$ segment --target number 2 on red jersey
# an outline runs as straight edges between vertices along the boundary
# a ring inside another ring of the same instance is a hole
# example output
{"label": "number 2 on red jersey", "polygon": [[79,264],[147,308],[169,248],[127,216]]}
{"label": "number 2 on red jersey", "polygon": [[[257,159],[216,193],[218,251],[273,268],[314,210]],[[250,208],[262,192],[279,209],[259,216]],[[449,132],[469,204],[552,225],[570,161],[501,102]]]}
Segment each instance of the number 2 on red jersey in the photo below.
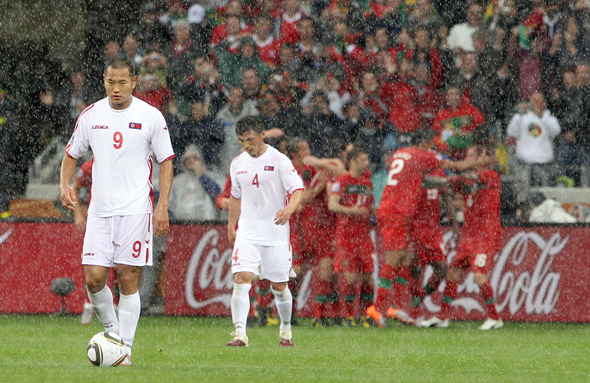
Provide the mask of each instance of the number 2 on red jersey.
{"label": "number 2 on red jersey", "polygon": [[394,177],[398,174],[403,170],[405,163],[403,159],[395,159],[391,164],[387,179],[387,185],[392,186],[396,186],[399,181]]}

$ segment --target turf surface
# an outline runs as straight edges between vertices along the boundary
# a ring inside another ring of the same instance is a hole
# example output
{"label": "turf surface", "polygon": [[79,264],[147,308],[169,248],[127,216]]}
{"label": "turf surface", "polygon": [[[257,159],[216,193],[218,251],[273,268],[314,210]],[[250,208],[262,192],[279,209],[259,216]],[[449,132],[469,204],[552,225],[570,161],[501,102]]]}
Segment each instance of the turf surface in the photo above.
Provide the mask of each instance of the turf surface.
{"label": "turf surface", "polygon": [[294,348],[278,348],[278,327],[253,328],[248,330],[250,348],[231,348],[225,346],[232,328],[230,318],[142,317],[137,332],[132,367],[100,368],[92,366],[85,356],[87,341],[102,329],[95,317],[91,326],[80,326],[78,317],[61,317],[6,315],[0,318],[0,382],[248,382],[546,382],[590,382],[590,327],[586,324],[551,324],[506,323],[503,329],[485,332],[477,330],[478,322],[452,322],[449,329],[420,329],[393,323],[387,329],[326,327],[314,328],[309,320],[294,328]]}

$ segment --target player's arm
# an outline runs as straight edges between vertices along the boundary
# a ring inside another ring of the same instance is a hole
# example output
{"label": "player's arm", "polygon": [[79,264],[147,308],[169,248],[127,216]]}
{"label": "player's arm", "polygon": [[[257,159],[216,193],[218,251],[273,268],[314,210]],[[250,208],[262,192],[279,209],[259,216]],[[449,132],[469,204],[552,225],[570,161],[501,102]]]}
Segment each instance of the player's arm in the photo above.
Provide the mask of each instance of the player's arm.
{"label": "player's arm", "polygon": [[77,160],[67,155],[65,155],[61,165],[60,176],[60,197],[62,204],[65,208],[73,210],[78,203],[76,195],[73,188],[69,185],[72,178],[76,170]]}
{"label": "player's arm", "polygon": [[289,220],[291,216],[296,210],[301,203],[303,199],[303,193],[304,195],[303,189],[299,189],[294,191],[290,198],[289,203],[285,208],[278,211],[273,222],[277,225],[282,225],[286,224]]}
{"label": "player's arm", "polygon": [[304,164],[319,168],[325,169],[331,173],[336,177],[346,173],[346,168],[344,164],[340,159],[336,158],[319,158],[312,156],[307,156],[303,158]]}
{"label": "player's arm", "polygon": [[329,196],[328,205],[328,209],[333,212],[337,214],[343,214],[355,216],[360,216],[369,215],[369,211],[366,207],[362,207],[357,205],[350,206],[350,207],[340,204],[340,200],[341,196],[336,193],[331,193]]}
{"label": "player's arm", "polygon": [[306,203],[312,200],[321,192],[326,188],[327,181],[327,177],[326,173],[322,171],[318,177],[312,188],[305,188],[303,194],[303,198],[302,203]]}
{"label": "player's arm", "polygon": [[169,217],[168,213],[169,201],[173,177],[173,167],[172,160],[168,159],[160,164],[159,183],[160,190],[158,203],[154,212],[153,222],[155,235],[158,236],[165,234],[169,228]]}
{"label": "player's arm", "polygon": [[456,171],[457,172],[461,172],[474,169],[480,166],[485,165],[492,163],[492,159],[488,156],[481,156],[473,160],[465,160],[459,161],[445,160],[441,161],[439,167],[443,169]]}
{"label": "player's arm", "polygon": [[[76,228],[80,231],[84,231],[86,224],[86,217],[80,203],[76,203],[73,209],[74,217],[74,221]],[[77,178],[75,178],[72,187],[76,200],[76,201],[80,201],[79,196],[81,185],[77,182]]]}
{"label": "player's arm", "polygon": [[236,228],[241,212],[241,199],[237,199],[231,195],[229,198],[229,211],[227,228],[228,232],[228,240],[229,244],[233,246],[236,236]]}

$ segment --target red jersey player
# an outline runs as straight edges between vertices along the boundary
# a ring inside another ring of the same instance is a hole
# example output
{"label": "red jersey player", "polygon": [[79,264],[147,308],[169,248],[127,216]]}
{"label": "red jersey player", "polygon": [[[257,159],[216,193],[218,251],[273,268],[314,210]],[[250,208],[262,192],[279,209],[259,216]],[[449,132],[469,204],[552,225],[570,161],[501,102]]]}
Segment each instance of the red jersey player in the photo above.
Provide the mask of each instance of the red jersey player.
{"label": "red jersey player", "polygon": [[351,326],[356,323],[354,309],[355,293],[358,275],[361,274],[360,309],[363,314],[373,301],[373,290],[372,275],[374,268],[374,246],[370,235],[371,227],[370,216],[375,213],[373,187],[368,169],[369,161],[367,150],[360,147],[355,147],[348,153],[349,171],[337,178],[332,187],[332,192],[329,197],[329,209],[337,215],[335,238],[334,270],[338,277],[339,307],[340,317],[345,319],[347,325]]}
{"label": "red jersey player", "polygon": [[[412,311],[409,316],[415,319],[419,317],[418,310],[424,297],[436,291],[441,282],[445,278],[448,267],[446,260],[442,231],[439,224],[440,218],[440,202],[441,198],[439,186],[435,184],[428,186],[423,184],[420,202],[412,223],[411,236],[415,257],[411,265],[410,269],[413,280],[410,285],[410,289]],[[424,287],[422,285],[422,272],[424,267],[430,265],[435,270]],[[432,177],[446,179],[446,173],[440,168],[428,173],[427,178]]]}
{"label": "red jersey player", "polygon": [[381,228],[381,232],[386,253],[385,262],[379,273],[379,280],[375,304],[367,309],[367,313],[381,328],[386,326],[385,319],[382,313],[386,310],[387,297],[395,282],[406,286],[410,276],[409,268],[412,258],[412,252],[409,246],[409,230],[420,199],[420,191],[425,174],[436,168],[459,170],[465,170],[473,168],[480,163],[476,160],[455,162],[443,159],[441,155],[431,151],[435,132],[428,128],[420,128],[414,134],[413,141],[416,146],[408,147],[400,149],[394,153],[390,166],[387,181],[377,213],[378,222]]}
{"label": "red jersey player", "polygon": [[[480,326],[481,331],[500,328],[504,325],[496,309],[493,289],[486,276],[491,267],[494,255],[499,251],[501,231],[500,210],[501,181],[497,172],[492,169],[492,163],[488,161],[477,168],[471,178],[478,184],[478,191],[464,195],[464,222],[456,254],[450,265],[447,277],[447,284],[444,292],[440,318],[434,317],[427,324],[431,326],[444,328],[448,327],[452,300],[456,297],[458,284],[466,270],[473,272],[475,281],[479,285],[481,294],[485,302],[488,319]],[[486,158],[494,158],[494,148],[487,145],[476,145],[469,148],[466,155],[467,160]]]}

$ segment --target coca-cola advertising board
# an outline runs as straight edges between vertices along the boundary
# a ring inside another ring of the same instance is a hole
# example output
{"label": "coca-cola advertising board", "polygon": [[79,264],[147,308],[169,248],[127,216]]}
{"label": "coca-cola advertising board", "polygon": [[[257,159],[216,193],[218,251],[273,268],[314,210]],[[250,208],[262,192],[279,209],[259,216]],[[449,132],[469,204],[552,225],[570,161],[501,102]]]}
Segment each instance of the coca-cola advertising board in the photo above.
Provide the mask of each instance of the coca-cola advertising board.
{"label": "coca-cola advertising board", "polygon": [[[589,283],[590,271],[588,265],[590,258],[586,250],[590,248],[590,229],[583,227],[510,227],[504,229],[501,248],[494,260],[494,266],[488,276],[496,293],[498,309],[504,320],[590,322],[590,302],[584,297],[590,293]],[[51,280],[65,277],[73,279],[77,289],[65,299],[68,312],[78,313],[82,311],[84,297],[83,270],[80,261],[83,236],[69,223],[10,222],[0,224],[0,313],[55,313],[61,308],[61,298],[50,292]],[[230,267],[231,249],[228,244],[225,225],[171,225],[167,240],[166,263],[166,313],[172,315],[230,315],[232,277]],[[472,275],[468,274],[459,287],[458,297],[455,302],[455,316],[460,319],[484,319],[483,303]],[[300,316],[310,316],[314,298],[310,290],[312,274],[305,274],[296,308]],[[438,311],[444,283],[425,303],[426,309],[434,314]],[[452,235],[449,231],[445,235],[450,259],[454,256]],[[426,270],[426,279],[432,270]]]}
{"label": "coca-cola advertising board", "polygon": [[[504,320],[590,322],[590,302],[583,297],[590,292],[590,287],[587,282],[590,275],[588,264],[590,258],[584,250],[590,248],[590,229],[581,227],[509,227],[503,229],[502,246],[494,261],[494,266],[488,276],[497,295],[497,308]],[[179,225],[171,227],[168,238],[166,292],[166,313],[173,315],[230,315],[230,306],[232,279],[230,269],[231,250],[227,243],[225,226],[187,226]],[[468,274],[459,286],[454,313],[457,319],[479,320],[485,318],[482,300],[472,274]],[[314,297],[310,294],[310,275],[306,275],[297,305],[298,316],[311,316]],[[444,282],[433,295],[425,300],[425,309],[431,313],[436,313],[440,308],[441,293],[444,289]],[[449,261],[455,255],[452,232],[447,232],[444,237],[448,250]],[[425,281],[432,271],[427,269],[425,275]]]}

